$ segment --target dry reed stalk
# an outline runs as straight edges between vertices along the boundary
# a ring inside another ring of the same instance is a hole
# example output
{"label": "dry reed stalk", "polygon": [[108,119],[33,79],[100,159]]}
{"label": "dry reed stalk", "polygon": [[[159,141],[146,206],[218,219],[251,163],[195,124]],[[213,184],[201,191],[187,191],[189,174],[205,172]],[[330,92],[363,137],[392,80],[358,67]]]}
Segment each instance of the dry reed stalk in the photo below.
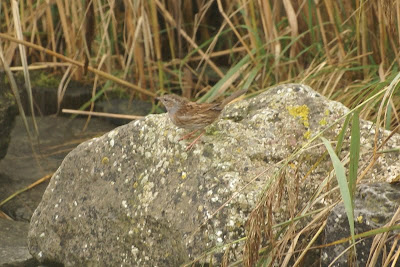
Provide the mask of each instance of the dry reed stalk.
{"label": "dry reed stalk", "polygon": [[[166,6],[169,11],[172,15],[174,19],[176,22],[176,31],[179,33],[182,28],[183,21],[181,9],[182,2],[183,1],[179,0],[168,1],[168,4],[166,4],[165,0],[163,0],[163,5]],[[170,48],[173,52],[171,53],[175,54],[175,50],[177,50],[177,55],[178,59],[183,57],[182,44],[182,39],[180,35],[176,35],[177,43],[177,47],[171,45],[176,40],[172,39],[171,38],[170,44]],[[188,12],[186,13],[189,13],[189,9]]]}
{"label": "dry reed stalk", "polygon": [[333,63],[332,57],[331,57],[328,45],[328,42],[326,34],[322,17],[320,7],[318,4],[316,7],[318,23],[320,31],[324,46],[325,52],[327,59],[329,65]]}
{"label": "dry reed stalk", "polygon": [[[27,46],[45,53],[58,58],[62,60],[83,68],[84,64],[81,62],[76,61],[72,59],[59,54],[47,49],[25,41],[16,39],[16,38],[9,36],[6,34],[0,33],[0,38],[3,39],[9,40],[13,42]],[[99,70],[93,68],[89,66],[88,70],[99,75],[104,78],[107,79],[111,80],[121,85],[126,87],[131,88],[139,92],[147,95],[152,97],[156,97],[156,94],[155,94],[140,87],[120,79],[114,76]]]}
{"label": "dry reed stalk", "polygon": [[[25,84],[29,102],[34,129],[37,136],[39,135],[39,132],[35,116],[33,99],[32,92],[31,82],[29,73],[25,46],[21,44],[19,44],[19,49],[21,61],[23,68]],[[22,25],[20,24],[21,20],[19,16],[19,11],[18,4],[16,0],[12,0],[12,9],[14,21],[16,35],[19,40],[23,40]]]}
{"label": "dry reed stalk", "polygon": [[[201,23],[203,23],[207,22],[208,17],[206,16],[210,13],[206,13],[210,10],[211,5],[213,4],[213,0],[210,0],[202,3],[203,5],[198,4],[198,10],[197,14],[193,17],[188,18],[189,15],[186,15],[186,21],[193,21],[192,35],[192,39],[195,39],[196,34],[200,29],[200,35],[202,40],[208,40],[211,38],[208,30],[204,27],[200,27]],[[192,1],[184,1],[184,10],[193,10],[192,3]]]}
{"label": "dry reed stalk", "polygon": [[159,21],[158,23],[156,4],[154,0],[151,0],[147,3],[149,4],[150,12],[152,32],[154,40],[153,40],[155,47],[156,57],[158,68],[158,85],[160,86],[159,90],[163,91],[164,83],[164,78],[162,64],[161,49],[161,45],[159,33]]}
{"label": "dry reed stalk", "polygon": [[[181,28],[180,33],[186,40],[187,40],[189,44],[193,46],[200,55],[204,57],[206,61],[215,72],[222,78],[224,75],[214,62],[212,62],[210,58],[204,53],[194,41],[193,39],[189,37],[187,33],[182,29]],[[157,6],[160,10],[167,22],[171,24],[171,25],[175,27],[176,25],[171,15],[165,8],[158,0],[153,0],[156,2]]]}
{"label": "dry reed stalk", "polygon": [[[86,131],[87,128],[91,118],[92,112],[93,114],[94,105],[94,101],[91,101],[90,106],[89,115],[83,128],[83,131]],[[99,79],[99,75],[95,75],[95,78],[92,89],[92,99],[95,99],[96,93],[97,84]],[[103,55],[103,56],[99,64],[98,69],[101,69],[101,67],[105,61],[106,59],[106,55]]]}
{"label": "dry reed stalk", "polygon": [[[382,251],[387,249],[385,248],[388,241],[389,232],[383,232],[385,233],[378,234],[375,236],[371,245],[369,257],[366,266],[371,267],[378,266],[377,264],[379,256],[382,254],[387,257],[386,260],[384,258],[383,260],[388,262],[389,264],[390,260],[390,257],[388,257],[386,250],[385,253]],[[396,211],[390,222],[389,222],[382,227],[389,227],[394,225],[397,224],[400,219],[400,206]],[[391,252],[394,249],[392,248]]]}
{"label": "dry reed stalk", "polygon": [[330,24],[332,25],[334,32],[338,42],[338,46],[340,55],[339,61],[343,59],[346,55],[341,35],[336,25],[334,11],[332,4],[332,2],[328,0],[324,0],[325,6],[330,20]]}
{"label": "dry reed stalk", "polygon": [[379,34],[379,52],[381,57],[381,61],[379,64],[379,73],[378,71],[381,80],[384,81],[385,79],[384,71],[385,65],[385,46],[386,32],[384,26],[384,16],[383,12],[382,7],[379,3],[377,6],[378,10],[378,18]]}
{"label": "dry reed stalk", "polygon": [[[218,6],[218,8],[221,14],[228,24],[233,32],[234,32],[236,36],[242,45],[246,50],[251,59],[252,59],[253,63],[256,63],[253,55],[250,50],[250,49],[247,44],[246,44],[234,25],[233,24],[227,15],[224,11],[221,1],[222,0],[217,0]],[[239,7],[238,10],[242,9],[242,7]]]}
{"label": "dry reed stalk", "polygon": [[[111,20],[112,38],[116,43],[114,46],[115,51],[115,55],[118,62],[121,67],[123,68],[124,64],[121,53],[118,43],[118,21],[115,16],[115,12],[112,12]],[[117,6],[116,8],[118,8]],[[144,87],[143,85],[142,87]]]}
{"label": "dry reed stalk", "polygon": [[129,115],[110,113],[98,112],[90,111],[86,111],[67,109],[62,109],[62,112],[65,113],[71,114],[86,115],[104,117],[114,118],[125,119],[129,119],[134,120],[141,119],[144,117],[142,116]]}
{"label": "dry reed stalk", "polygon": [[[251,29],[251,31],[248,31],[249,36],[251,44],[251,47],[256,48],[259,50],[258,43],[256,40],[255,32],[257,28],[257,15],[255,9],[255,2],[253,1],[249,1],[248,3],[249,7],[248,10],[246,10],[246,14],[250,14],[248,16],[244,16],[245,23],[248,29]],[[242,1],[241,5],[245,7],[245,8],[248,6],[244,3],[247,1],[243,0]],[[249,16],[250,20],[248,18]]]}
{"label": "dry reed stalk", "polygon": [[397,43],[397,47],[400,47],[400,32],[399,34],[400,28],[400,1],[398,0],[396,2],[396,10],[397,26],[398,31],[397,34],[398,38]]}
{"label": "dry reed stalk", "polygon": [[270,263],[273,264],[277,258],[282,257],[277,250],[278,249],[276,237],[273,227],[275,223],[274,215],[274,211],[279,208],[282,194],[284,189],[283,184],[286,181],[285,172],[281,171],[273,177],[269,178],[269,183],[263,191],[260,199],[249,216],[246,225],[246,237],[243,254],[243,262],[246,267],[254,266],[259,257],[259,250],[262,242],[267,242],[269,247],[272,252],[268,255],[270,258]]}
{"label": "dry reed stalk", "polygon": [[126,50],[129,51],[126,62],[126,66],[130,66],[132,58],[134,59],[135,63],[133,69],[125,68],[124,77],[126,77],[129,71],[133,72],[135,80],[139,82],[141,87],[145,89],[146,85],[145,68],[143,52],[143,47],[140,41],[143,38],[139,38],[139,36],[142,36],[142,30],[144,19],[142,12],[142,5],[136,8],[136,16],[132,16],[135,11],[132,6],[128,4],[127,13],[126,11],[127,21],[127,30],[130,34],[128,35],[128,39],[126,45]]}
{"label": "dry reed stalk", "polygon": [[113,68],[112,68],[110,60],[111,60],[111,44],[110,37],[108,31],[108,29],[110,21],[110,15],[108,11],[106,15],[104,12],[105,7],[103,5],[100,0],[96,0],[98,1],[93,1],[93,6],[94,4],[97,8],[100,19],[99,28],[101,29],[100,34],[100,40],[101,40],[99,44],[98,53],[96,54],[95,61],[96,63],[100,61],[105,54],[106,56],[106,63],[104,64],[105,68],[105,72],[110,73],[111,73]]}
{"label": "dry reed stalk", "polygon": [[[268,47],[266,44],[266,50],[271,52],[274,56],[275,63],[273,67],[275,71],[274,72],[275,79],[278,80],[278,76],[279,68],[278,68],[281,56],[282,46],[278,39],[279,35],[277,30],[275,27],[274,19],[275,17],[272,11],[272,8],[269,1],[258,0],[259,6],[261,7],[262,13],[260,13],[263,24],[265,34],[265,38],[267,41]],[[279,11],[275,13],[279,14]]]}
{"label": "dry reed stalk", "polygon": [[[50,5],[48,4],[45,9],[45,23],[43,23],[43,27],[48,34],[48,38],[47,47],[50,47],[50,50],[56,51],[56,41],[54,29],[53,18],[51,12]],[[53,62],[57,62],[56,57],[52,57]]]}
{"label": "dry reed stalk", "polygon": [[[311,240],[303,250],[299,257],[297,259],[293,266],[298,266],[301,262],[301,261],[314,243],[319,235],[321,234],[326,224],[326,219],[329,214],[329,212],[333,209],[334,205],[330,205],[315,216],[306,226],[296,233],[293,228],[294,235],[288,234],[288,230],[282,239],[285,242],[282,242],[280,248],[283,256],[285,250],[287,250],[286,255],[282,263],[282,267],[289,265],[290,261],[293,257],[296,252],[296,247],[298,243],[301,236],[317,227],[319,228],[318,230]],[[298,221],[295,221],[291,227],[295,227]],[[290,244],[289,249],[286,244]]]}
{"label": "dry reed stalk", "polygon": [[400,240],[400,236],[396,236],[394,239],[394,241],[388,255],[387,256],[385,261],[382,266],[385,267],[389,266],[390,262],[392,262],[391,266],[395,266],[396,265],[400,254],[400,250],[398,244],[399,238]]}
{"label": "dry reed stalk", "polygon": [[73,66],[74,65],[70,64],[69,65],[65,71],[64,72],[63,77],[62,77],[58,86],[57,93],[57,114],[59,113],[62,101],[66,91],[68,85],[72,76],[72,74],[76,69],[72,70]]}
{"label": "dry reed stalk", "polygon": [[[165,26],[168,37],[168,41],[169,47],[170,57],[174,59],[177,58],[176,52],[175,54],[176,42],[175,43],[176,36],[174,30],[169,24],[166,24]],[[178,47],[181,47],[181,38],[179,38],[179,43]],[[181,48],[179,48],[178,55],[180,54],[179,52]],[[163,2],[164,6],[165,4],[165,0]],[[179,59],[181,56],[178,56]]]}
{"label": "dry reed stalk", "polygon": [[152,37],[150,18],[149,17],[145,11],[149,9],[148,7],[143,4],[141,13],[143,16],[144,20],[142,33],[143,33],[144,56],[145,64],[144,64],[147,68],[148,82],[150,89],[152,92],[156,91],[156,78],[154,78],[154,74],[153,71],[150,71],[151,66],[156,65],[152,59],[156,58],[155,57],[154,52],[154,45]]}
{"label": "dry reed stalk", "polygon": [[[298,36],[298,26],[297,17],[293,7],[290,0],[283,0],[284,9],[285,9],[287,16],[290,28],[290,32],[292,40],[296,39]],[[298,49],[297,42],[290,47],[290,51],[289,54],[290,58],[295,58]],[[289,66],[288,74],[291,75],[293,66],[291,63]]]}
{"label": "dry reed stalk", "polygon": [[190,69],[186,67],[183,69],[182,82],[181,86],[182,90],[182,96],[183,96],[188,99],[192,99],[191,98],[192,91],[195,86],[193,82],[193,77]]}
{"label": "dry reed stalk", "polygon": [[[67,67],[71,64],[67,63],[60,63],[54,62],[56,63],[50,62],[41,62],[37,63],[34,63],[28,66],[28,70],[35,70],[51,68],[63,67]],[[23,67],[10,67],[10,70],[15,72],[19,71],[23,71]]]}
{"label": "dry reed stalk", "polygon": [[[361,19],[360,31],[361,37],[361,46],[359,50],[357,51],[361,51],[361,54],[366,54],[368,50],[367,48],[368,36],[367,20],[366,17],[365,6],[364,2],[361,3],[364,3],[360,6],[359,11]],[[362,59],[362,65],[367,65],[368,63],[368,59],[364,57]],[[368,73],[366,69],[362,72],[364,72],[364,77],[365,79],[368,75]]]}
{"label": "dry reed stalk", "polygon": [[17,85],[12,73],[5,59],[2,46],[0,43],[0,62],[1,62],[10,84],[10,87],[13,94],[19,110],[19,114],[21,115],[24,125],[28,135],[28,139],[32,141],[32,136],[26,117],[21,100]]}
{"label": "dry reed stalk", "polygon": [[[11,63],[13,59],[17,48],[17,44],[16,43],[12,43],[7,47],[5,49],[5,57],[4,59],[6,63],[8,66],[12,64]],[[6,25],[9,25],[9,27],[7,27],[7,32],[11,34],[12,32],[13,34],[13,24],[11,20],[10,19],[9,14],[13,12],[9,10],[9,5],[5,5],[7,4],[4,2],[3,3],[3,8],[4,12],[3,12],[5,19]]]}
{"label": "dry reed stalk", "polygon": [[71,56],[75,53],[72,52],[74,51],[73,47],[73,43],[71,42],[70,29],[70,25],[66,16],[66,10],[65,8],[62,0],[55,0],[56,2],[59,13],[59,15],[63,31],[63,35],[65,40],[67,52],[67,56]]}

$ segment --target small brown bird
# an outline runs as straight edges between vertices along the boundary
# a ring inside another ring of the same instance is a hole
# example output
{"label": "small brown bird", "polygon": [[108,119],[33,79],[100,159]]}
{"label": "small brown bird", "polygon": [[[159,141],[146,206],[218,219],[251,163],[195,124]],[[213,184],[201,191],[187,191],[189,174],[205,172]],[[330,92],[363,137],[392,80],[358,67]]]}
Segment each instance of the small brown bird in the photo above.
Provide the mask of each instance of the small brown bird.
{"label": "small brown bird", "polygon": [[[191,136],[196,132],[204,128],[217,120],[223,109],[228,103],[243,94],[247,92],[247,90],[241,90],[234,93],[223,101],[215,103],[198,103],[192,102],[185,98],[172,94],[159,97],[157,99],[161,101],[166,108],[170,118],[173,123],[180,128],[191,130],[193,131],[179,140],[185,139]],[[191,149],[200,137],[204,134],[204,130],[186,149],[187,150]]]}

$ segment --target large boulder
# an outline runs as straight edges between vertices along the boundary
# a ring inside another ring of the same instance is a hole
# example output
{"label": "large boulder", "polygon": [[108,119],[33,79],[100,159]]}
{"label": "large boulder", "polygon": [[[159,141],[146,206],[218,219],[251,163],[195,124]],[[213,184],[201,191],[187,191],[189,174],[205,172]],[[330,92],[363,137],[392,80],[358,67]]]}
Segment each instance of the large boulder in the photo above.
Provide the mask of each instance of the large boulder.
{"label": "large boulder", "polygon": [[[227,106],[219,120],[207,128],[207,132],[191,151],[184,151],[188,141],[178,141],[185,131],[173,125],[166,114],[148,116],[143,119],[115,129],[104,135],[81,144],[67,156],[53,177],[32,219],[29,234],[29,251],[41,262],[61,263],[70,266],[94,265],[101,266],[177,266],[195,259],[213,248],[213,253],[200,260],[219,264],[224,259],[231,261],[241,260],[244,242],[233,242],[230,247],[231,254],[224,256],[224,249],[216,249],[221,245],[236,241],[245,236],[245,225],[261,194],[268,189],[280,196],[274,207],[275,221],[280,222],[292,218],[294,211],[303,209],[321,186],[322,182],[332,168],[329,158],[323,156],[326,150],[318,139],[289,162],[283,175],[277,175],[289,156],[323,129],[344,115],[349,110],[339,103],[327,100],[307,86],[296,84],[289,84],[275,87],[251,99],[236,102]],[[382,157],[364,178],[365,182],[382,181],[398,175],[400,163],[395,155],[389,153]],[[361,156],[373,146],[374,128],[370,122],[361,121],[362,146]],[[341,129],[341,122],[323,133],[327,139],[334,140]],[[395,135],[386,143],[385,150],[400,145],[399,136]],[[319,206],[337,200],[337,198],[327,196]],[[331,178],[325,188],[335,187],[335,180]],[[348,152],[348,142],[344,142],[343,153]],[[368,157],[362,157],[360,167],[367,162]],[[386,132],[380,131],[380,137],[388,136]]]}
{"label": "large boulder", "polygon": [[0,218],[0,234],[1,238],[0,243],[0,266],[34,266],[34,261],[28,250],[27,243],[27,236],[29,224],[26,222],[19,222]]}
{"label": "large boulder", "polygon": [[0,160],[5,157],[8,147],[10,140],[10,134],[18,111],[15,99],[8,84],[5,84],[4,73],[0,75]]}
{"label": "large boulder", "polygon": [[[358,187],[355,196],[354,206],[355,226],[355,234],[359,234],[383,227],[398,224],[395,222],[390,223],[393,217],[400,206],[400,184],[378,183],[372,184],[363,184]],[[377,246],[371,254],[369,250],[373,247],[374,235],[365,238],[356,244],[356,260],[358,266],[383,266],[383,259],[388,260],[382,256],[387,256],[394,245],[396,251],[400,249],[400,245],[393,244],[400,231],[390,232],[386,237],[381,236],[380,242],[385,245],[381,247]],[[325,244],[330,244],[338,240],[350,237],[349,225],[343,202],[334,208],[328,218],[325,230]],[[345,267],[350,265],[350,253],[353,249],[348,249],[350,245],[348,242],[338,244],[325,247],[322,251],[321,266]],[[375,252],[378,255],[377,260],[374,264],[367,265],[368,260]]]}

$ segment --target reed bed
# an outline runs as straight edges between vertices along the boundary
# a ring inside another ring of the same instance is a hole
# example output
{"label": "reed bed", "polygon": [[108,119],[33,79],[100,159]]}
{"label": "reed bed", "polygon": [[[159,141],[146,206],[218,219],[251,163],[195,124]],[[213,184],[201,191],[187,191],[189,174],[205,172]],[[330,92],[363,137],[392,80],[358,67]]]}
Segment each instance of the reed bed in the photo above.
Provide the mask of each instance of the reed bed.
{"label": "reed bed", "polygon": [[[22,66],[26,87],[30,88],[29,70],[40,67],[63,74],[66,80],[70,78],[94,83],[93,96],[102,87],[112,90],[122,86],[129,96],[151,101],[157,95],[167,92],[174,92],[199,101],[212,101],[228,90],[235,88],[249,88],[249,94],[257,94],[276,84],[294,82],[305,83],[331,99],[340,101],[351,109],[350,120],[368,119],[389,130],[397,130],[399,123],[399,98],[397,74],[400,66],[399,50],[400,44],[400,0],[355,1],[314,1],[296,0],[292,1],[214,0],[181,1],[175,0],[94,0],[90,1],[62,0],[37,1],[29,0],[5,0],[0,2],[0,62],[12,81],[12,70]],[[310,211],[299,214],[293,209],[294,222],[304,216],[311,216],[310,223],[299,232],[290,223],[274,225],[272,215],[269,211],[274,205],[271,195],[275,188],[265,188],[260,197],[260,204],[249,217],[247,237],[243,262],[237,264],[268,266],[274,262],[281,266],[298,265],[323,229],[330,206],[315,213]],[[337,179],[350,179],[348,183],[350,195],[362,173],[353,172],[350,178],[343,177],[343,163],[330,152]],[[307,236],[310,243],[300,244],[299,236]],[[352,139],[357,140],[357,129],[352,129]],[[354,167],[358,158],[352,157],[349,164]],[[357,153],[357,144],[352,144],[351,153]],[[62,101],[63,92],[60,88],[58,101]],[[279,235],[274,235],[276,227],[280,229]],[[351,238],[353,242],[358,238],[353,234]],[[301,148],[292,157],[302,152]],[[269,222],[268,227],[264,227],[265,221]],[[333,152],[326,143],[328,151]],[[351,205],[351,198],[346,205]]]}

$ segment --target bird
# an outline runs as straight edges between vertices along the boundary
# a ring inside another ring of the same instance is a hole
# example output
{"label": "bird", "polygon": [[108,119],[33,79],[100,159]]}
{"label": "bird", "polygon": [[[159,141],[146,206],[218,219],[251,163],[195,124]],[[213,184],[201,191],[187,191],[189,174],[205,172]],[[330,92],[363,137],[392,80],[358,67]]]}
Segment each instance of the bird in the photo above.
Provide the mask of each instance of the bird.
{"label": "bird", "polygon": [[165,107],[172,122],[177,126],[177,127],[193,131],[178,140],[183,140],[188,138],[198,131],[203,130],[201,134],[185,149],[190,150],[193,146],[205,132],[204,128],[211,124],[218,119],[225,106],[233,100],[247,92],[248,91],[244,89],[235,92],[221,102],[209,103],[200,103],[192,102],[185,98],[174,94],[169,94],[161,96],[157,98]]}

